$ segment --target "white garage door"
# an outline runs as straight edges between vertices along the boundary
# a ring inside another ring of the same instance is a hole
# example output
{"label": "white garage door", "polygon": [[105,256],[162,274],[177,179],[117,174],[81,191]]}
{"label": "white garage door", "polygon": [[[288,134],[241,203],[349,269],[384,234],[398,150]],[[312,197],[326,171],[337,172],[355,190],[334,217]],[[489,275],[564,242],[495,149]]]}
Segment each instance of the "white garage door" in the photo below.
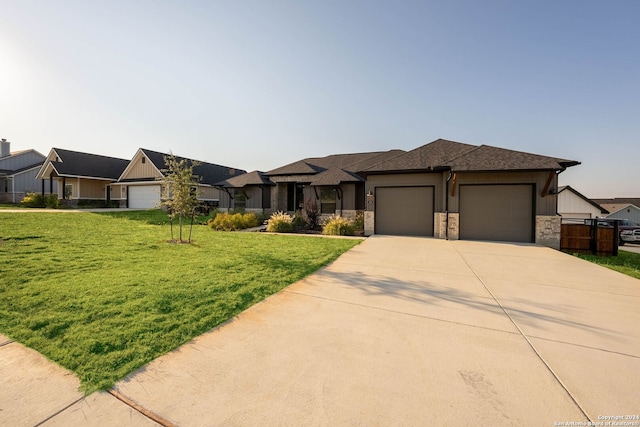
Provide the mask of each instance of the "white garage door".
{"label": "white garage door", "polygon": [[429,186],[419,186],[415,187],[377,187],[375,195],[375,234],[422,236],[433,236],[434,198],[434,188]]}
{"label": "white garage door", "polygon": [[157,208],[159,204],[161,191],[161,185],[144,185],[142,186],[130,186],[128,189],[128,193],[129,201],[128,206],[129,208],[144,209],[150,209]]}
{"label": "white garage door", "polygon": [[460,239],[524,242],[533,242],[534,217],[533,210],[533,185],[460,185]]}

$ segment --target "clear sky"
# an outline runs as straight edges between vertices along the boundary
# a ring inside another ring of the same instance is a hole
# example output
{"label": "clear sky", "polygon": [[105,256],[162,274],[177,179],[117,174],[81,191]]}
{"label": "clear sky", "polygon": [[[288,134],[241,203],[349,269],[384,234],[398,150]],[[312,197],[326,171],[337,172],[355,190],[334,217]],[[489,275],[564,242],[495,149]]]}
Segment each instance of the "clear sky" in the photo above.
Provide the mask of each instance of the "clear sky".
{"label": "clear sky", "polygon": [[561,174],[560,185],[569,184],[589,197],[640,196],[640,0],[445,0],[439,1],[273,0],[181,1],[141,0],[0,0],[0,136],[12,142],[12,150],[34,148],[46,155],[52,146],[130,159],[140,147],[249,170],[268,170],[307,157],[398,148],[409,150],[439,138],[479,145],[484,144],[583,162]]}

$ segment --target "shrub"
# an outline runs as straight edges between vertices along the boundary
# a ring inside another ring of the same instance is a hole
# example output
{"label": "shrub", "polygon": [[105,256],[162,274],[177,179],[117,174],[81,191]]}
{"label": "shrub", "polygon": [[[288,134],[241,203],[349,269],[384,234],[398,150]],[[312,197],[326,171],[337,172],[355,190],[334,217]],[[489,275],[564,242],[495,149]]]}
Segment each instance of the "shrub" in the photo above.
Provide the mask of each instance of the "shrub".
{"label": "shrub", "polygon": [[223,231],[234,231],[258,226],[260,224],[256,215],[252,213],[245,213],[247,214],[237,213],[233,214],[227,213],[216,213],[215,217],[207,221],[207,225],[214,230]]}
{"label": "shrub", "polygon": [[242,219],[244,226],[243,228],[250,228],[257,227],[261,224],[261,220],[260,219],[255,213],[250,212],[248,213],[243,214]]}
{"label": "shrub", "polygon": [[348,219],[335,215],[333,215],[327,219],[323,227],[322,234],[327,235],[355,235],[355,229],[354,222]]}
{"label": "shrub", "polygon": [[[21,204],[26,207],[36,208],[41,208],[46,207],[46,201],[44,196],[40,194],[31,192],[26,194],[26,196],[22,199]],[[57,200],[57,195],[56,198]]]}
{"label": "shrub", "polygon": [[286,213],[280,211],[272,214],[268,221],[267,228],[266,230],[269,232],[291,232],[293,229],[293,218]]}
{"label": "shrub", "polygon": [[292,222],[293,228],[299,230],[305,227],[306,223],[306,221],[303,216],[301,211],[296,211],[293,217]]}
{"label": "shrub", "polygon": [[358,231],[363,231],[364,229],[364,213],[361,211],[357,211],[355,219],[353,221],[355,230]]}
{"label": "shrub", "polygon": [[304,205],[303,214],[307,227],[311,230],[315,230],[319,229],[320,210],[316,202],[310,198],[306,198]]}
{"label": "shrub", "polygon": [[49,196],[45,196],[45,201],[46,207],[51,209],[55,209],[59,207],[59,200],[57,194],[50,194]]}

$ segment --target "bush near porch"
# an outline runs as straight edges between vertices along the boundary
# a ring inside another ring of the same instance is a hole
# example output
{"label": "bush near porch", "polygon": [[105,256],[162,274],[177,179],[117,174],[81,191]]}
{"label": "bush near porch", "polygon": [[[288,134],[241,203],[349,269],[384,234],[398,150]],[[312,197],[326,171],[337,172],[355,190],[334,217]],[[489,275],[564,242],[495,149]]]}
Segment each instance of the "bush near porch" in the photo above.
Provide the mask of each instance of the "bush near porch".
{"label": "bush near porch", "polygon": [[247,308],[332,261],[360,241],[354,240],[310,238],[259,233],[210,232],[205,225],[194,226],[192,245],[168,245],[169,230],[164,213],[158,211],[114,212],[103,214],[61,212],[4,213],[0,212],[0,278],[0,332],[36,350],[77,374],[86,393],[108,388],[134,370],[231,318]]}

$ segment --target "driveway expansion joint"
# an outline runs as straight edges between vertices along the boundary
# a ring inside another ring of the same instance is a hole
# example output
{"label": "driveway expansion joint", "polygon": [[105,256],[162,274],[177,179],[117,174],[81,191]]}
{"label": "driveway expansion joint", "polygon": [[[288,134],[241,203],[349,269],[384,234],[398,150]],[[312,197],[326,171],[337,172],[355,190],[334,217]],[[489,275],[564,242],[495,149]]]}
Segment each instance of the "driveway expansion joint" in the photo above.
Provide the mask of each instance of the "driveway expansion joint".
{"label": "driveway expansion joint", "polygon": [[362,304],[314,295],[302,293],[301,292],[285,290],[284,292],[301,296],[329,301],[349,305],[397,314],[403,315],[435,321],[452,324],[468,327],[516,335],[520,335],[520,333],[506,330],[486,327],[473,324],[464,323],[460,322],[417,314],[394,310],[385,308]]}
{"label": "driveway expansion joint", "polygon": [[15,342],[14,340],[11,340],[7,341],[0,343],[0,347],[1,347],[11,344]]}
{"label": "driveway expansion joint", "polygon": [[112,388],[112,389],[107,390],[107,393],[147,418],[159,424],[164,427],[177,427],[176,425],[147,409],[138,404]]}
{"label": "driveway expansion joint", "polygon": [[553,342],[561,344],[569,345],[570,346],[579,347],[591,350],[600,351],[608,353],[615,354],[622,356],[640,359],[640,355],[635,355],[601,348],[583,345],[564,341],[551,339],[542,337],[534,336],[530,335],[529,338],[537,339],[542,341]]}
{"label": "driveway expansion joint", "polygon": [[593,422],[593,419],[587,414],[585,410],[580,404],[568,388],[555,372],[533,344],[529,338],[519,326],[515,320],[497,298],[491,291],[483,279],[476,273],[462,253],[455,247],[454,248],[462,260],[482,284],[486,291],[488,292],[521,335],[525,340],[536,355],[543,364],[552,375],[558,383],[565,391],[569,397],[574,403],[581,413],[586,417],[589,422]]}

